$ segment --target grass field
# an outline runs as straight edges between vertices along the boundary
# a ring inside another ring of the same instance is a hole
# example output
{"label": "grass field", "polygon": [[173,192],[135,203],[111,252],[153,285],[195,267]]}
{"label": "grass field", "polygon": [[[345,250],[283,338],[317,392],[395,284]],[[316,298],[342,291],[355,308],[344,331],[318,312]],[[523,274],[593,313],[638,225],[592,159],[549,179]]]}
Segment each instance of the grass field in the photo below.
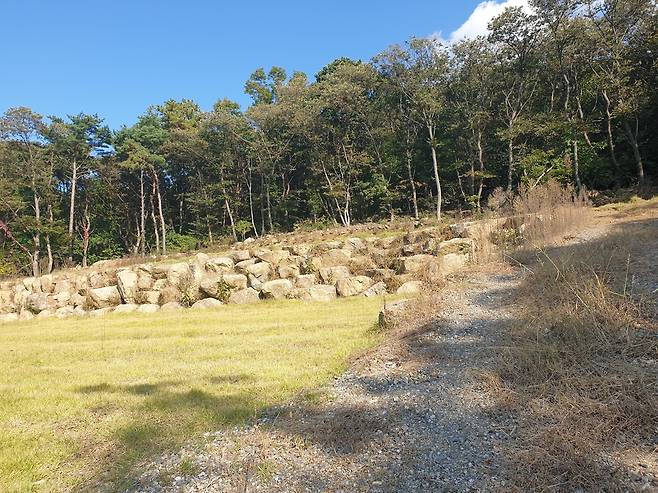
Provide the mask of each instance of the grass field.
{"label": "grass field", "polygon": [[326,304],[289,301],[260,303],[257,307],[229,305],[217,310],[115,316],[99,319],[43,320],[0,326],[0,492],[117,491],[126,487],[137,464],[159,452],[176,447],[191,438],[225,425],[243,422],[265,408],[320,386],[343,369],[349,356],[377,342],[380,336],[373,330],[381,300],[354,297]]}

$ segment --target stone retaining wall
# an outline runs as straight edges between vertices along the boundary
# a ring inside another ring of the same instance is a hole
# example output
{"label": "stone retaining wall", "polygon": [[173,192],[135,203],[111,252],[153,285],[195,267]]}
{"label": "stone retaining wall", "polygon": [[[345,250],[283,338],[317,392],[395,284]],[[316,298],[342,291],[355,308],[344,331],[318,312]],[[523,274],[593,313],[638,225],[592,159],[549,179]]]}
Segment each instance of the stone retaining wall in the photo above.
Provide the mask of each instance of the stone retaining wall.
{"label": "stone retaining wall", "polygon": [[252,303],[264,299],[291,298],[312,301],[328,301],[338,297],[361,296],[378,296],[387,293],[411,294],[421,290],[424,282],[430,282],[458,270],[468,262],[473,250],[473,240],[466,238],[443,239],[438,228],[428,228],[394,236],[361,238],[356,237],[315,244],[279,245],[267,248],[242,242],[220,256],[202,253],[175,263],[168,261],[141,264],[122,268],[112,267],[112,261],[99,262],[87,270],[80,269],[0,283],[0,323],[35,318],[81,316],[98,316],[110,313],[150,313],[162,310],[209,308],[228,303]]}

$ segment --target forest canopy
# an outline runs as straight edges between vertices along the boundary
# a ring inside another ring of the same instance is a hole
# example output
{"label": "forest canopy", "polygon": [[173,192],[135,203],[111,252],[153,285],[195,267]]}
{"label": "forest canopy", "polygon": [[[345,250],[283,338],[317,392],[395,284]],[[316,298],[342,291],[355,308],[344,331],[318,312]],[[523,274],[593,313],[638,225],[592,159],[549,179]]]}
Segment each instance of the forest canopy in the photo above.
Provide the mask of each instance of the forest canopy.
{"label": "forest canopy", "polygon": [[510,197],[519,186],[532,186],[552,178],[575,187],[603,189],[632,185],[643,187],[656,178],[658,146],[658,9],[652,0],[533,0],[532,13],[512,6],[490,23],[489,35],[448,44],[438,39],[418,38],[387,48],[368,62],[339,57],[311,78],[302,72],[287,73],[280,67],[256,69],[243,88],[253,102],[244,110],[235,102],[220,98],[209,112],[190,99],[172,100],[149,106],[134,125],[112,131],[98,115],[43,116],[25,107],[10,108],[0,118],[0,276],[21,273],[41,276],[59,266],[81,265],[129,254],[159,254],[213,244],[221,238],[242,239],[292,229],[304,222],[343,225],[401,215],[431,214],[439,218],[444,210],[482,210],[489,195],[499,187]]}

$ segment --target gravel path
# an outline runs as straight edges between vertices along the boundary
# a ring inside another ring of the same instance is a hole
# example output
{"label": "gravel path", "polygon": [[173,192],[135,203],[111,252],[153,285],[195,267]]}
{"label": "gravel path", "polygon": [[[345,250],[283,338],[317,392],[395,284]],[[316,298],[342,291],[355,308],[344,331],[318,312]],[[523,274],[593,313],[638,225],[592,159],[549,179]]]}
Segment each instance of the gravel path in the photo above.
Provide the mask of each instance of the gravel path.
{"label": "gravel path", "polygon": [[513,432],[513,421],[499,414],[488,412],[493,404],[487,397],[481,376],[493,365],[497,336],[511,317],[510,297],[521,277],[516,273],[503,274],[475,273],[439,292],[417,302],[416,311],[427,314],[401,324],[405,328],[394,333],[387,342],[362,359],[330,386],[330,401],[316,406],[292,405],[272,411],[255,425],[208,434],[204,443],[161,458],[149,466],[133,492],[304,492],[493,491],[505,489],[505,477],[500,446]]}

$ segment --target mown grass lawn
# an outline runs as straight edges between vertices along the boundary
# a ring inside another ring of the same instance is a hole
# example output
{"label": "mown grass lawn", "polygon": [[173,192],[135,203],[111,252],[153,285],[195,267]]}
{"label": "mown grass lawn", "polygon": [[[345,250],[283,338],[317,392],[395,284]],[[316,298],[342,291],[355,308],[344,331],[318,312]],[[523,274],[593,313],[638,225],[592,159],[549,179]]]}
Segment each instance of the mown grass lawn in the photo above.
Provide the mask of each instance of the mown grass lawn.
{"label": "mown grass lawn", "polygon": [[330,303],[270,302],[247,306],[226,306],[216,310],[115,316],[105,318],[34,321],[0,326],[0,492],[35,492],[94,491],[103,487],[118,491],[128,485],[136,466],[145,459],[219,427],[243,422],[268,406],[318,387],[343,369],[349,356],[375,343],[380,336],[373,330],[381,300],[355,297]]}

